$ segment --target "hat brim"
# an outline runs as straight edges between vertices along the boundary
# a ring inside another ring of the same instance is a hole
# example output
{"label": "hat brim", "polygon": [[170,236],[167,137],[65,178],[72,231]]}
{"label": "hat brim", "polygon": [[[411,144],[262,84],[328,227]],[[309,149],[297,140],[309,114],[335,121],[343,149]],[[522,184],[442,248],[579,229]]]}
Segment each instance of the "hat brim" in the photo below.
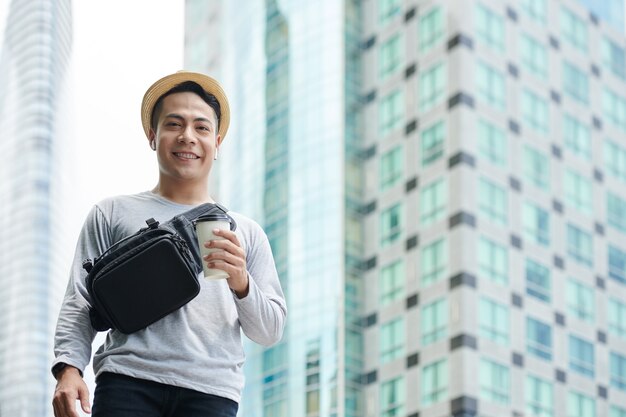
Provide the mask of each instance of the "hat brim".
{"label": "hat brim", "polygon": [[189,81],[195,82],[203,88],[206,92],[215,96],[220,105],[220,116],[218,133],[223,140],[229,128],[230,118],[230,113],[229,104],[224,90],[216,80],[206,75],[199,73],[184,71],[179,71],[162,78],[155,82],[146,92],[142,100],[141,113],[142,126],[147,137],[149,137],[151,119],[153,110],[156,103],[160,97],[174,87],[184,82]]}

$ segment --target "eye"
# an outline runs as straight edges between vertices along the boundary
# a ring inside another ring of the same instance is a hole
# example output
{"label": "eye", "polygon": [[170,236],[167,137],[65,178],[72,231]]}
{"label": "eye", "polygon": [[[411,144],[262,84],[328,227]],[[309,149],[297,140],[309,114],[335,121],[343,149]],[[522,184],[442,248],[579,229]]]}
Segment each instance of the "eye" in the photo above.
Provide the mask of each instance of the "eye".
{"label": "eye", "polygon": [[197,127],[197,129],[202,130],[208,132],[212,131],[211,130],[209,127],[200,125],[200,126]]}

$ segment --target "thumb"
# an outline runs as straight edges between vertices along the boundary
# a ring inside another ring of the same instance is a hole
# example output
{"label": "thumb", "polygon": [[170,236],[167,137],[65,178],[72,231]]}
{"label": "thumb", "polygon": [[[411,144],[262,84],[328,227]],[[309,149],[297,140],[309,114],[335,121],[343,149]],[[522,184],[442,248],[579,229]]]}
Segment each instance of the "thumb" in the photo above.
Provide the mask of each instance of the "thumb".
{"label": "thumb", "polygon": [[91,412],[91,408],[89,398],[89,392],[88,387],[84,386],[79,389],[79,399],[81,404],[81,408],[82,408],[84,412],[89,414]]}

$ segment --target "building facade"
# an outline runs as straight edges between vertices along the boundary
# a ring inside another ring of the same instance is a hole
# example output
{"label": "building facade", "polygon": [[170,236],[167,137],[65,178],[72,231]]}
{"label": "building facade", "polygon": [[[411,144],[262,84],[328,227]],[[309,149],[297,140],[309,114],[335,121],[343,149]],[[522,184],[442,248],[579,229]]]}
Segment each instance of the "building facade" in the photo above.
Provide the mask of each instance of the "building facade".
{"label": "building facade", "polygon": [[4,159],[0,166],[0,320],[3,324],[0,328],[0,416],[52,416],[51,399],[55,382],[50,373],[54,326],[67,279],[68,261],[72,256],[64,249],[73,247],[65,235],[64,220],[71,209],[66,206],[69,168],[60,162],[69,160],[68,110],[70,101],[68,94],[69,66],[72,39],[71,0],[46,0],[42,1],[12,0],[7,7],[6,21],[0,23],[2,31],[0,47],[0,149]]}
{"label": "building facade", "polygon": [[213,2],[211,26],[200,18],[201,2],[187,1],[187,16],[198,24],[187,39],[187,56],[216,56],[212,63],[191,68],[220,76],[232,101],[233,127],[219,160],[220,196],[225,203],[258,219],[268,232],[287,293],[290,316],[283,342],[267,350],[250,346],[242,416],[329,416],[492,417],[509,416],[626,417],[626,47],[622,1],[534,0],[505,1],[453,0],[276,1]]}

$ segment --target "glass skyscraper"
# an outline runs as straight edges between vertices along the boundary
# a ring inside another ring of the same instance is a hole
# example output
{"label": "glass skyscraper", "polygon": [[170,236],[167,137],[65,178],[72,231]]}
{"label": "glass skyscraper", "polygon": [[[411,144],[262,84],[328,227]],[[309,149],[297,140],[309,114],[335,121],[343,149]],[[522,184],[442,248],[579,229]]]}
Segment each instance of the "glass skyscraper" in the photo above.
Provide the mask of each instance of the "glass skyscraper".
{"label": "glass skyscraper", "polygon": [[290,314],[284,341],[269,350],[248,346],[247,377],[241,416],[321,416],[495,417],[508,416],[626,417],[626,47],[622,1],[542,0],[491,1],[469,0],[389,0],[355,1],[251,0],[240,3],[187,1],[186,68],[211,73],[223,81],[233,107],[233,126],[218,162],[220,201],[259,220],[269,235],[286,292]]}
{"label": "glass skyscraper", "polygon": [[0,417],[43,417],[52,415],[51,399],[54,387],[50,369],[54,328],[66,282],[71,254],[65,248],[72,248],[64,229],[64,221],[72,209],[67,206],[67,186],[70,182],[68,167],[62,164],[71,150],[67,119],[69,104],[69,66],[72,37],[71,0],[12,0],[8,6],[7,20],[0,23],[1,34],[0,59],[0,150],[4,160],[0,165],[0,324]]}

